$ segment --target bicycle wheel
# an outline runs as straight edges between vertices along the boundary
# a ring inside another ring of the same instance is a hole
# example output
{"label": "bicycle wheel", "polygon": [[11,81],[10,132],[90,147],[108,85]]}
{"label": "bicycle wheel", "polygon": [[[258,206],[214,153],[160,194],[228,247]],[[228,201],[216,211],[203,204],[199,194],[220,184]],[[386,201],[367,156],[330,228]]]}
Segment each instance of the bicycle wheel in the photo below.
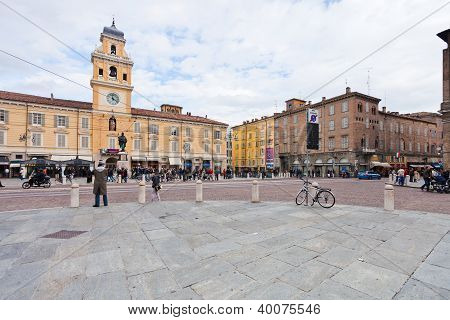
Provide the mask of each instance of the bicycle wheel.
{"label": "bicycle wheel", "polygon": [[329,191],[325,190],[321,190],[317,195],[317,202],[324,208],[331,208],[335,203],[335,198],[333,194]]}
{"label": "bicycle wheel", "polygon": [[296,202],[297,205],[301,205],[305,200],[307,196],[307,194],[305,190],[304,189],[300,191],[297,195],[296,200],[295,198]]}

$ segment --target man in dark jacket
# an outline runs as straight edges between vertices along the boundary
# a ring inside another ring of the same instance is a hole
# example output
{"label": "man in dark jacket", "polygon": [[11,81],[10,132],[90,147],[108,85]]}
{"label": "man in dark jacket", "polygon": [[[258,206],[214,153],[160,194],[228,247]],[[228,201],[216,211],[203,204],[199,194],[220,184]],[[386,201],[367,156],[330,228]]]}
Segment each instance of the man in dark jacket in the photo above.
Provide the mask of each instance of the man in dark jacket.
{"label": "man in dark jacket", "polygon": [[432,172],[431,168],[428,168],[427,170],[426,168],[423,174],[424,183],[421,187],[422,192],[423,191],[425,187],[429,192],[431,179]]}
{"label": "man in dark jacket", "polygon": [[107,190],[106,177],[108,173],[108,172],[105,168],[105,164],[103,160],[100,160],[97,169],[94,170],[93,174],[95,178],[93,190],[93,192],[95,195],[95,203],[92,207],[99,207],[100,205],[100,195],[104,196],[103,197],[103,200],[104,206],[108,206]]}

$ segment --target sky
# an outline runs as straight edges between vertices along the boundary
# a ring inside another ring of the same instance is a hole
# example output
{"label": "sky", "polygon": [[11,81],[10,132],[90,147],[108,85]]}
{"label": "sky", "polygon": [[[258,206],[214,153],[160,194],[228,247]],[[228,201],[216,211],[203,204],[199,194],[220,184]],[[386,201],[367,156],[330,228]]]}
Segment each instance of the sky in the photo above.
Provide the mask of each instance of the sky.
{"label": "sky", "polygon": [[[0,48],[89,87],[92,71],[89,55],[99,43],[99,38],[104,26],[110,26],[114,15],[117,28],[125,33],[127,52],[134,61],[133,82],[135,90],[146,97],[133,93],[132,107],[154,109],[165,103],[183,106],[183,111],[236,125],[243,121],[279,112],[285,108],[285,101],[294,97],[314,102],[344,93],[346,85],[355,91],[381,98],[380,106],[386,105],[388,110],[402,112],[437,111],[442,100],[442,51],[446,45],[436,34],[450,27],[450,4],[365,61],[320,90],[322,85],[448,1],[444,0],[295,0],[224,0],[198,1],[194,0],[104,1],[50,1],[0,0],[0,28],[2,35]],[[47,96],[53,93],[56,98],[92,101],[92,91],[20,62],[0,52],[0,90]],[[2,5],[6,3],[83,55],[84,59]]]}

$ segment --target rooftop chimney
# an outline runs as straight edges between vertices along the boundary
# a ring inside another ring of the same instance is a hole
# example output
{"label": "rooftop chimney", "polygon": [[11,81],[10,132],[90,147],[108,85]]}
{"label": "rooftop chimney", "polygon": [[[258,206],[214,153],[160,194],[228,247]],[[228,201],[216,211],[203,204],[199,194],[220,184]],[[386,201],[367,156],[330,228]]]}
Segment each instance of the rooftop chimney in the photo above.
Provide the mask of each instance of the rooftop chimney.
{"label": "rooftop chimney", "polygon": [[322,97],[322,101],[326,100],[326,97]]}
{"label": "rooftop chimney", "polygon": [[346,87],[346,94],[351,93],[351,88],[350,87]]}
{"label": "rooftop chimney", "polygon": [[386,106],[383,106],[382,108],[382,112],[386,113]]}
{"label": "rooftop chimney", "polygon": [[54,96],[52,92],[51,95],[51,97],[50,97],[52,101],[54,100]]}

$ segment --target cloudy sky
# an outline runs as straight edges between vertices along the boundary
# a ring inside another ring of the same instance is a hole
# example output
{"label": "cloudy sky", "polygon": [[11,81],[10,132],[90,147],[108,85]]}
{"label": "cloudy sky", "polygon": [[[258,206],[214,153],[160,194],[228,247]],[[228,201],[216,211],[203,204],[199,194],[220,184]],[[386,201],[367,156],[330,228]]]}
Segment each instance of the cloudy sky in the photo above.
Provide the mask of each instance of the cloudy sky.
{"label": "cloudy sky", "polygon": [[[2,38],[0,49],[5,50],[88,86],[92,71],[90,62],[82,58],[3,6],[1,2],[6,3],[87,57],[99,43],[99,36],[104,25],[111,25],[112,15],[116,20],[116,26],[125,33],[127,51],[134,61],[133,85],[137,91],[149,99],[133,94],[133,106],[152,109],[163,103],[183,105],[185,112],[225,121],[233,125],[241,121],[283,110],[285,100],[294,97],[317,102],[323,96],[330,97],[343,93],[347,84],[352,90],[376,96],[392,111],[408,112],[421,111],[437,111],[442,100],[442,49],[446,46],[435,34],[450,27],[450,4],[391,44],[323,89],[315,92],[320,86],[449,0],[335,0],[251,0],[241,1],[225,0],[197,1],[193,0],[103,1],[50,1],[0,0],[0,27]],[[92,92],[6,56],[0,52],[0,90],[5,90],[47,96],[53,93],[57,97],[91,102]]]}

